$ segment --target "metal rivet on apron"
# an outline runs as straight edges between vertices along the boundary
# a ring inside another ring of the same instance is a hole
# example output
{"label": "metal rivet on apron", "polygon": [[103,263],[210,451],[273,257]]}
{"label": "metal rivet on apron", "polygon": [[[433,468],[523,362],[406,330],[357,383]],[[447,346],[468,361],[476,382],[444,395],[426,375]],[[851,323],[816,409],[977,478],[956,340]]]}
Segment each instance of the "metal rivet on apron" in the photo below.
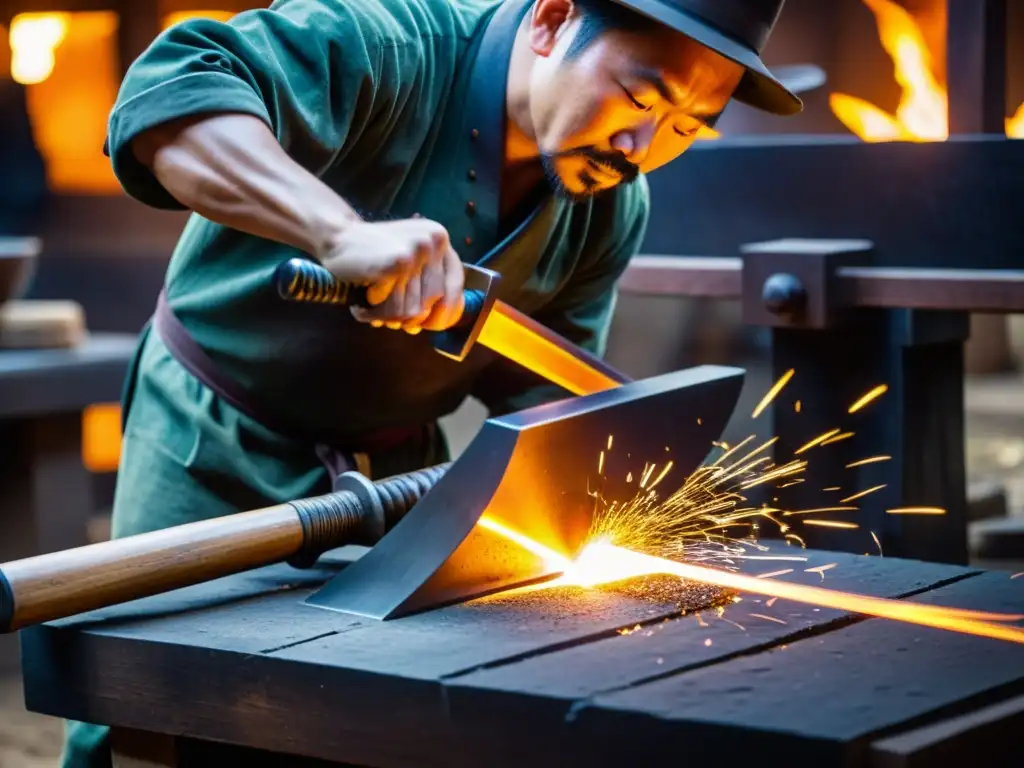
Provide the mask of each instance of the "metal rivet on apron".
{"label": "metal rivet on apron", "polygon": [[479,133],[478,129],[472,129],[470,133],[471,138],[475,139],[479,137]]}
{"label": "metal rivet on apron", "polygon": [[477,176],[475,169],[470,169],[468,172],[468,178],[471,180],[475,180]]}
{"label": "metal rivet on apron", "polygon": [[471,216],[475,214],[475,201],[469,201],[466,205],[466,210],[467,214]]}
{"label": "metal rivet on apron", "polygon": [[466,236],[468,237],[465,237],[465,244],[468,246],[472,245],[472,239],[470,236]]}

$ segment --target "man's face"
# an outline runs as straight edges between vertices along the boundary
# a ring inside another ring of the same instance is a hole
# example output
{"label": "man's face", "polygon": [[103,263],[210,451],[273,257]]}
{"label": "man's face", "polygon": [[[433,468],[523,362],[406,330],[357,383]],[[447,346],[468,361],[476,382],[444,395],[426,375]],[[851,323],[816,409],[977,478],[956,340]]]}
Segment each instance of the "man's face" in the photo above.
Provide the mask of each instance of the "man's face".
{"label": "man's face", "polygon": [[[744,73],[742,68],[692,40],[666,28],[642,34],[614,30],[603,33],[573,58],[565,59],[565,53],[579,26],[579,17],[570,11],[554,36],[545,42],[544,30],[531,30],[534,50],[543,54],[536,59],[530,81],[530,112],[535,137],[549,181],[563,196],[581,200],[613,186],[632,181],[639,172],[647,173],[678,157],[692,144],[703,125],[723,110]],[[544,15],[545,6],[573,8],[566,0],[539,0],[531,25],[555,23]]]}

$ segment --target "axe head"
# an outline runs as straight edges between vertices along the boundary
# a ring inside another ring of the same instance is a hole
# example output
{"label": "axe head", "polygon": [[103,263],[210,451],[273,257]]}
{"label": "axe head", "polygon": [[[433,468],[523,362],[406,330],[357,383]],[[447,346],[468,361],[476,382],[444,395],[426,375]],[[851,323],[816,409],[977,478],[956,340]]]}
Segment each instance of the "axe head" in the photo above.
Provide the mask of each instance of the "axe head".
{"label": "axe head", "polygon": [[430,491],[376,545],[305,601],[312,606],[387,620],[559,575],[551,561],[478,523],[482,515],[564,556],[572,557],[587,538],[595,509],[595,491],[608,501],[627,501],[637,493],[637,483],[627,481],[627,476],[640,477],[647,463],[674,465],[660,487],[678,487],[704,461],[723,432],[733,412],[743,384],[744,370],[730,367],[700,366],[622,385],[600,393],[563,400],[486,421],[477,436]]}

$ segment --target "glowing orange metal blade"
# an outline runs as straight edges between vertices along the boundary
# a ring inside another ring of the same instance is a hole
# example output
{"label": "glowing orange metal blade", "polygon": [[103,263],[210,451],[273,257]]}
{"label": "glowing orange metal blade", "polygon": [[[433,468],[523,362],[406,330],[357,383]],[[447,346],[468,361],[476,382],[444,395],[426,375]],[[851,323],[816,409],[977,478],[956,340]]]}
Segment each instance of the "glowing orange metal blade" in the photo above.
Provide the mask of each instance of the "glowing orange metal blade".
{"label": "glowing orange metal blade", "polygon": [[477,337],[477,342],[577,395],[586,395],[614,388],[624,382],[598,360],[532,319],[500,301],[495,301]]}

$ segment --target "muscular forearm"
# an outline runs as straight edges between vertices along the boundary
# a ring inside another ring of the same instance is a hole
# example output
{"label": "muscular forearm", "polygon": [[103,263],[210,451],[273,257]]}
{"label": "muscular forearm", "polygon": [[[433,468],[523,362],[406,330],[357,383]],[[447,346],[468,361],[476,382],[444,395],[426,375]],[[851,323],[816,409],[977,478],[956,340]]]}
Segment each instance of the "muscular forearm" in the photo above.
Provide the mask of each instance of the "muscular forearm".
{"label": "muscular forearm", "polygon": [[158,180],[181,204],[211,220],[234,229],[287,244],[316,256],[328,252],[338,234],[348,223],[360,219],[354,210],[321,181],[290,158],[266,125],[256,118],[245,115],[222,115],[164,125],[139,135],[133,142],[133,150],[138,160],[151,169]]}

